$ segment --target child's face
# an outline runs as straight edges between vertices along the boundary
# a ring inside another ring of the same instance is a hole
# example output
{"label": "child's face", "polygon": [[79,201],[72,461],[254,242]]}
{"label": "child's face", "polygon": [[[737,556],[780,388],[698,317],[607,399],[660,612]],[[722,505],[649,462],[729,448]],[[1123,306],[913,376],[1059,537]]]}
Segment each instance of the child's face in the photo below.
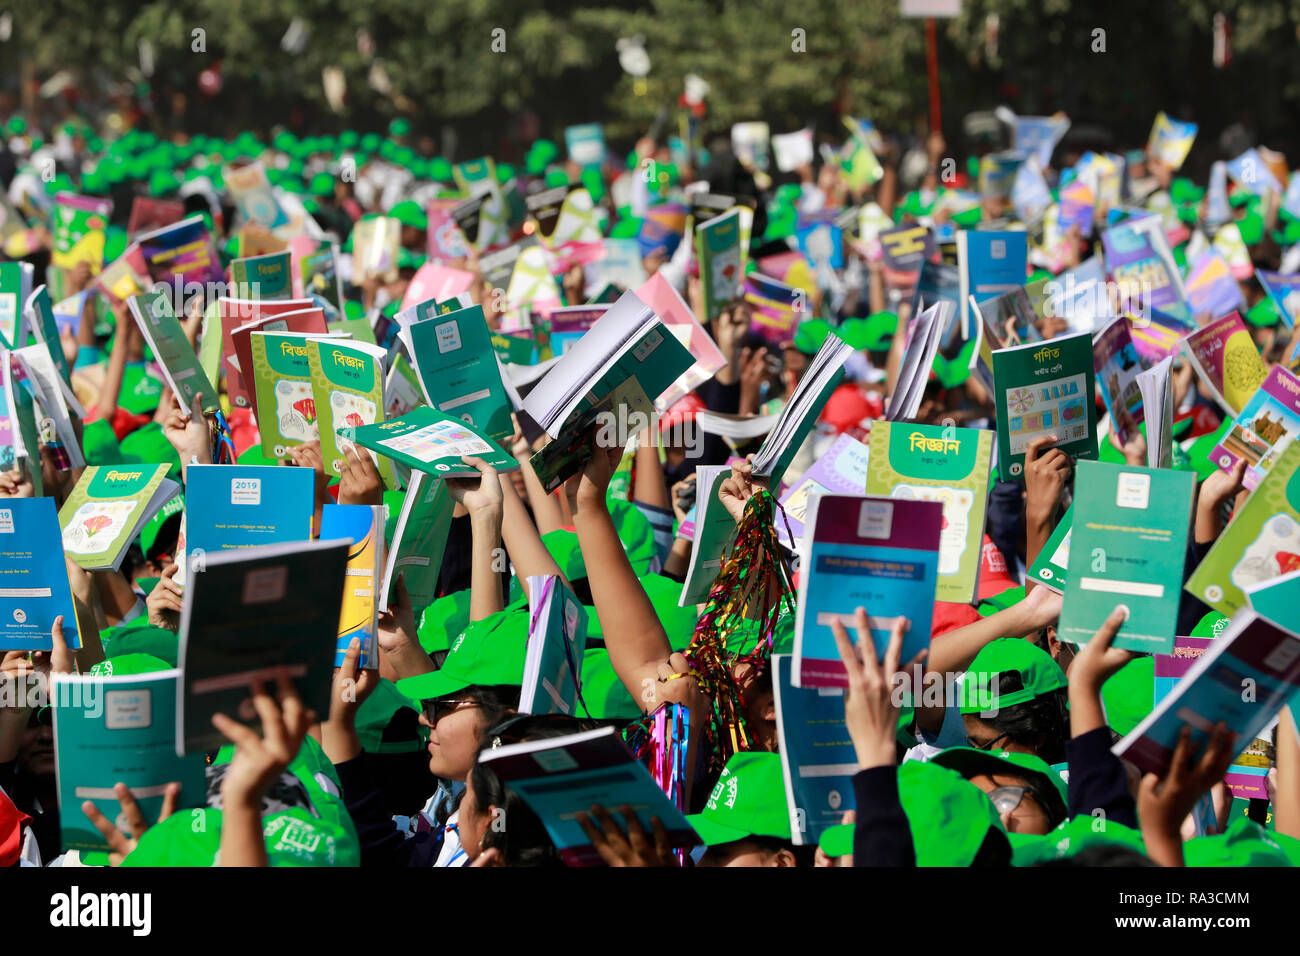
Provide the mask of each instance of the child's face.
{"label": "child's face", "polygon": [[481,706],[462,697],[452,710],[438,710],[436,724],[432,719],[433,714],[427,707],[419,721],[430,728],[428,749],[430,756],[429,769],[435,776],[464,783],[474,762],[482,733],[487,729],[487,722]]}

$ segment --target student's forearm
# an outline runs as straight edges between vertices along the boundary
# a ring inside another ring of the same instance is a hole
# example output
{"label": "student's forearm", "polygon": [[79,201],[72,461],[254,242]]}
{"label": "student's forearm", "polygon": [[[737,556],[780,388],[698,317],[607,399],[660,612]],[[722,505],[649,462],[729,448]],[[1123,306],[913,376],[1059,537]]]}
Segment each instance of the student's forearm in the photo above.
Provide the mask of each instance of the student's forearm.
{"label": "student's forearm", "polygon": [[1019,603],[980,620],[948,632],[933,639],[926,664],[926,671],[943,673],[945,676],[966,670],[975,657],[987,644],[1001,637],[1021,637],[1036,630],[1036,623]]}
{"label": "student's forearm", "polygon": [[118,400],[124,378],[124,373],[129,345],[128,338],[129,331],[123,322],[119,322],[116,334],[96,404],[96,412],[101,418],[110,422],[115,417],[118,406]]}
{"label": "student's forearm", "polygon": [[634,489],[634,499],[639,502],[671,511],[671,501],[660,458],[656,438],[649,428],[640,433],[635,459],[636,469]]}
{"label": "student's forearm", "polygon": [[260,801],[238,800],[223,800],[222,829],[220,847],[220,866],[225,867],[265,867],[269,864],[262,827]]}
{"label": "student's forearm", "polygon": [[1295,706],[1283,710],[1278,722],[1276,740],[1276,769],[1277,785],[1272,795],[1276,832],[1295,838],[1300,840],[1300,742],[1297,738],[1294,720]]}
{"label": "student's forearm", "polygon": [[321,731],[320,740],[321,747],[331,763],[336,765],[360,756],[363,750],[354,722],[335,721],[324,721],[320,726]]}
{"label": "student's forearm", "polygon": [[539,535],[564,527],[566,523],[560,500],[556,494],[546,492],[528,460],[523,458],[520,463],[528,500]]}
{"label": "student's forearm", "polygon": [[570,586],[558,564],[545,546],[532,519],[509,478],[504,476],[501,480],[503,492],[503,508],[502,533],[505,547],[511,558],[517,575],[527,596],[528,592],[527,580],[531,576],[555,575],[561,578],[566,586]]}
{"label": "student's forearm", "polygon": [[688,572],[693,543],[690,539],[678,537],[674,539],[668,558],[664,563],[663,574],[675,580],[683,580]]}
{"label": "student's forearm", "polygon": [[504,606],[499,574],[494,569],[501,546],[501,512],[475,512],[471,514],[472,546],[470,622],[478,621],[502,610]]}

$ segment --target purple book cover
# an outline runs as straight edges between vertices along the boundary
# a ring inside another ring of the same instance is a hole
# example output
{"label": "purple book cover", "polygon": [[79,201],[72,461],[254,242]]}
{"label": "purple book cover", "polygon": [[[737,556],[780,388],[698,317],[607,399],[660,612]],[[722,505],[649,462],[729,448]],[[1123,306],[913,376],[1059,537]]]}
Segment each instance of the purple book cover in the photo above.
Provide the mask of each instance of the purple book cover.
{"label": "purple book cover", "polygon": [[[865,493],[867,465],[869,450],[866,445],[847,434],[842,434],[829,448],[779,500],[785,514],[785,520],[777,519],[778,537],[791,548],[802,538],[809,500],[812,494],[836,494],[861,495]],[[785,531],[788,520],[789,534]]]}
{"label": "purple book cover", "polygon": [[1173,259],[1168,249],[1159,216],[1152,215],[1126,221],[1105,230],[1102,237],[1107,268],[1115,282],[1122,286],[1133,286],[1130,295],[1136,295],[1139,290],[1150,289],[1149,307],[1164,308],[1180,305],[1183,300],[1183,292]]}
{"label": "purple book cover", "polygon": [[1094,365],[1097,383],[1101,388],[1106,407],[1111,416],[1111,426],[1116,446],[1122,448],[1139,430],[1139,426],[1144,419],[1144,411],[1137,376],[1146,369],[1139,357],[1127,320],[1118,318],[1096,335],[1093,345]]}
{"label": "purple book cover", "polygon": [[201,217],[193,216],[179,223],[139,236],[137,241],[152,279],[157,282],[170,284],[178,280],[187,284],[222,283],[225,275],[215,253],[212,241]]}
{"label": "purple book cover", "polygon": [[563,334],[584,333],[592,327],[608,310],[608,306],[585,306],[563,307],[555,309],[550,313],[551,331],[552,335]]}
{"label": "purple book cover", "polygon": [[1227,432],[1213,450],[1211,459],[1221,470],[1230,471],[1244,457],[1248,463],[1243,481],[1248,490],[1256,488],[1282,449],[1300,434],[1300,378],[1279,365],[1273,367],[1264,383],[1248,402]]}

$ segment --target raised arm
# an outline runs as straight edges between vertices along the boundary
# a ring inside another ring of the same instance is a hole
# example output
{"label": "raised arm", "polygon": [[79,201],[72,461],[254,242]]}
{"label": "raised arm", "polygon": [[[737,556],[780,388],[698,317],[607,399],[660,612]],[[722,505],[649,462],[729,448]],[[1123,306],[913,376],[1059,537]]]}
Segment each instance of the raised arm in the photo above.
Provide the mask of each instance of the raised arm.
{"label": "raised arm", "polygon": [[479,621],[504,608],[499,572],[503,554],[501,546],[503,496],[501,484],[496,470],[480,458],[464,456],[463,461],[480,472],[478,479],[450,478],[445,482],[452,498],[469,512],[472,532],[470,621]]}

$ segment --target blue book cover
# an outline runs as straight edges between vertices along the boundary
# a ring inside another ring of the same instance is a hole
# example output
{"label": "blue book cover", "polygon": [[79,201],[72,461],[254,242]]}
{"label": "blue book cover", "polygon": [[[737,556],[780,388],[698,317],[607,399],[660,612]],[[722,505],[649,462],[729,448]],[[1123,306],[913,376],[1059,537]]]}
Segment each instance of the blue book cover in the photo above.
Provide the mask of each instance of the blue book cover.
{"label": "blue book cover", "polygon": [[341,601],[350,546],[345,539],[282,544],[251,550],[208,554],[201,566],[196,565],[185,588],[180,622],[179,667],[183,676],[175,718],[176,753],[187,754],[218,749],[228,741],[210,722],[217,712],[251,724],[258,723],[250,701],[251,687],[259,682],[273,692],[281,675],[291,679],[305,707],[323,718],[329,710]]}
{"label": "blue book cover", "polygon": [[320,536],[322,540],[351,540],[347,561],[347,570],[340,614],[335,666],[340,666],[353,638],[360,640],[361,655],[357,666],[362,669],[378,668],[377,639],[378,591],[385,565],[385,523],[383,506],[325,504],[322,509]]}
{"label": "blue book cover", "polygon": [[588,616],[580,601],[558,576],[529,576],[529,632],[519,709],[519,713],[540,714],[558,713],[572,715],[580,695],[581,667],[586,644]]}
{"label": "blue book cover", "polygon": [[977,304],[1022,287],[1027,278],[1028,234],[1023,230],[988,231],[964,230],[957,235],[961,289],[960,312],[965,339],[976,338],[971,322],[968,298],[973,297]]}
{"label": "blue book cover", "polygon": [[[1255,274],[1261,286],[1273,302],[1288,329],[1294,329],[1297,314],[1300,314],[1300,274],[1285,274],[1257,269]],[[1300,182],[1300,175],[1293,177],[1293,181]]]}
{"label": "blue book cover", "polygon": [[9,498],[0,502],[0,572],[3,576],[3,585],[0,589],[0,649],[52,650],[51,634],[55,618],[62,615],[65,640],[71,649],[81,646],[62,544],[62,536],[53,498]]}
{"label": "blue book cover", "polygon": [[700,842],[693,828],[619,737],[616,727],[604,727],[590,731],[566,736],[505,745],[484,750],[478,758],[525,801],[542,822],[565,862],[572,866],[601,865],[601,859],[577,821],[576,813],[585,812],[594,804],[602,806],[623,823],[619,807],[629,805],[646,834],[653,833],[651,817],[659,818],[673,846],[690,846]]}
{"label": "blue book cover", "polygon": [[95,675],[59,675],[55,682],[53,722],[62,843],[65,850],[108,851],[108,843],[81,808],[88,800],[124,833],[129,833],[114,787],[120,782],[129,788],[148,824],[158,823],[168,783],[181,784],[177,809],[203,807],[207,801],[204,754],[176,755],[176,712],[179,669],[147,674],[119,676]]}
{"label": "blue book cover", "polygon": [[194,464],[186,470],[186,508],[187,546],[193,565],[195,556],[293,541],[305,541],[310,538],[315,496],[315,472],[305,467],[291,467]]}
{"label": "blue book cover", "polygon": [[929,645],[937,579],[943,506],[940,502],[837,495],[814,496],[806,517],[796,619],[793,678],[796,687],[847,686],[847,677],[830,624],[838,619],[856,643],[855,611],[864,607],[878,655],[884,656],[896,618],[907,618],[911,625],[905,636],[901,659],[904,663]]}
{"label": "blue book cover", "polygon": [[1144,771],[1165,776],[1183,726],[1191,726],[1190,744],[1197,753],[1204,748],[1215,725],[1222,720],[1235,735],[1234,751],[1237,755],[1249,747],[1300,689],[1300,636],[1246,609],[1235,615],[1220,637],[1216,638],[1176,686],[1134,730],[1113,746],[1112,752]]}
{"label": "blue book cover", "polygon": [[854,808],[852,778],[859,768],[856,754],[845,721],[843,689],[830,687],[798,688],[792,682],[792,656],[783,654],[772,656],[774,698],[781,760],[793,842],[797,845],[815,845],[826,828],[840,824],[843,812]]}

